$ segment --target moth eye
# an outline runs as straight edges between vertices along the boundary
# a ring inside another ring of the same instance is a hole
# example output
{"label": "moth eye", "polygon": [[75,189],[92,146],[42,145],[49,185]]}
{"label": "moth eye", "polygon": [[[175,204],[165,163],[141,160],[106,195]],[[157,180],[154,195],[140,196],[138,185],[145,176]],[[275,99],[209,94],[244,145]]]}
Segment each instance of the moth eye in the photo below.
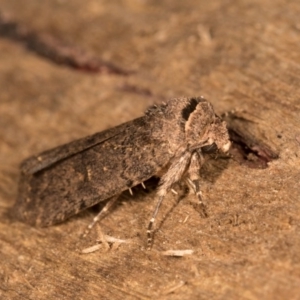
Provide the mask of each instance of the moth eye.
{"label": "moth eye", "polygon": [[217,152],[218,148],[216,144],[217,143],[211,143],[213,144],[201,147],[202,152],[208,154],[214,153]]}

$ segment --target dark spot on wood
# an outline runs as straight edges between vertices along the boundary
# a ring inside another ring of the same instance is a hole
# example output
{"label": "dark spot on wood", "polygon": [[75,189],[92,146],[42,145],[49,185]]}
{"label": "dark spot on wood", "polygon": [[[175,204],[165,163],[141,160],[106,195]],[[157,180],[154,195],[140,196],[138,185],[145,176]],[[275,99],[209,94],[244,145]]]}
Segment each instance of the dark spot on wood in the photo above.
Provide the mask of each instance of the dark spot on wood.
{"label": "dark spot on wood", "polygon": [[133,72],[126,71],[117,66],[112,63],[103,61],[86,51],[74,45],[69,45],[48,34],[43,34],[36,32],[17,22],[12,18],[7,17],[0,13],[0,36],[12,40],[21,44],[31,51],[42,57],[43,57],[57,64],[64,65],[77,70],[98,73],[122,75],[128,75]]}

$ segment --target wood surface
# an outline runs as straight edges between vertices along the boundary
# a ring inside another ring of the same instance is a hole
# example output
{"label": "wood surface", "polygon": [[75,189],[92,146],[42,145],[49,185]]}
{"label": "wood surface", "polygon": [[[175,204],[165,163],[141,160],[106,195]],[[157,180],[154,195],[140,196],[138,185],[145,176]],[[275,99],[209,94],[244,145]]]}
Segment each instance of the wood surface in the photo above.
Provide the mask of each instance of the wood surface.
{"label": "wood surface", "polygon": [[[300,299],[300,118],[300,2],[279,0],[172,1],[126,0],[120,1],[0,0],[0,51],[0,299]],[[157,218],[154,244],[151,251],[146,250],[146,228],[157,199],[155,195],[156,180],[146,181],[147,191],[138,186],[133,190],[134,194],[124,193],[116,207],[86,239],[80,237],[98,210],[91,209],[59,225],[46,228],[35,228],[17,221],[11,210],[17,195],[20,162],[27,157],[58,145],[114,126],[142,115],[148,106],[173,97],[202,95],[210,100],[219,114],[235,109],[239,115],[231,124],[250,144],[251,152],[244,158],[238,148],[231,159],[220,158],[209,163],[203,172],[202,192],[209,216],[205,219],[193,208],[194,196],[181,185],[174,187],[179,192],[178,196],[171,194],[165,200]],[[67,58],[74,52],[78,59],[90,61],[99,60],[100,68],[77,67],[72,63],[57,64],[60,58],[47,57],[47,53],[37,50],[36,41],[42,41],[54,51],[67,44]],[[266,149],[272,154],[265,168],[246,162],[256,160],[256,154]],[[176,257],[165,255],[167,250],[193,250],[192,254]],[[105,240],[105,236],[121,239],[127,243],[96,242]],[[98,244],[98,251],[86,254],[81,251]]]}

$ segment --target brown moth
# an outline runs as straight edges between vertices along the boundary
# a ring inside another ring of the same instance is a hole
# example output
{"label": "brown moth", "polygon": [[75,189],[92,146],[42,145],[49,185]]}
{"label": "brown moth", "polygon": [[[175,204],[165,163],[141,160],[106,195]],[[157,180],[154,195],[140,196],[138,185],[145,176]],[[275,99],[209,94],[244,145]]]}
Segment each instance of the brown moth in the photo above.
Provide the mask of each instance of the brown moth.
{"label": "brown moth", "polygon": [[229,137],[225,122],[216,115],[211,104],[203,98],[181,98],[171,99],[167,103],[149,108],[144,116],[112,128],[49,150],[35,156],[30,157],[21,164],[21,175],[18,198],[14,207],[14,212],[20,220],[36,226],[47,226],[62,222],[68,218],[102,201],[110,199],[107,205],[95,218],[89,229],[106,214],[108,209],[116,200],[118,195],[124,191],[144,182],[152,176],[161,177],[157,192],[158,202],[148,226],[148,247],[152,242],[152,227],[160,206],[165,196],[176,182],[184,180],[192,187],[199,200],[199,204],[203,207],[200,189],[200,170],[205,160],[204,155],[218,151],[227,152],[230,146]]}

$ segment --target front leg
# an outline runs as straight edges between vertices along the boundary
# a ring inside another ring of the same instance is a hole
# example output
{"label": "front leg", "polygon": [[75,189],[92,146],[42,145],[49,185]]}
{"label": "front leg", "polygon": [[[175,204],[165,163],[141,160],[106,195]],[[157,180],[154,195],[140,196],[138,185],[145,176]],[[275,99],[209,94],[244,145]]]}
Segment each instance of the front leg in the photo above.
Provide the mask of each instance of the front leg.
{"label": "front leg", "polygon": [[185,151],[185,152],[178,154],[173,160],[170,167],[165,174],[161,177],[160,184],[157,195],[158,195],[158,202],[148,225],[147,232],[148,240],[147,245],[148,243],[148,250],[151,248],[153,235],[152,228],[157,214],[160,206],[167,192],[171,190],[173,184],[179,181],[183,176],[187,170],[191,159],[191,154],[189,151]]}
{"label": "front leg", "polygon": [[200,188],[200,170],[205,161],[203,156],[201,152],[200,151],[198,152],[194,152],[192,155],[190,164],[188,172],[187,181],[194,191],[198,199],[198,206],[200,211],[199,211],[202,217],[207,217],[207,215],[205,207],[202,200],[202,196]]}

